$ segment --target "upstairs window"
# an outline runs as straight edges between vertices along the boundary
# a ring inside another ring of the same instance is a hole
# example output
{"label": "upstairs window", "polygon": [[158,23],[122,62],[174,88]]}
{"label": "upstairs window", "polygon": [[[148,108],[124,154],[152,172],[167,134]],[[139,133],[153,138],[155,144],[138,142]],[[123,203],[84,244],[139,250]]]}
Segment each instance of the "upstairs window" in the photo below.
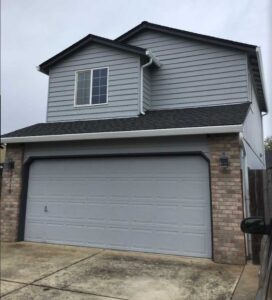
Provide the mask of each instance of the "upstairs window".
{"label": "upstairs window", "polygon": [[91,71],[80,71],[76,73],[76,105],[89,105],[90,103],[90,93],[91,75]]}
{"label": "upstairs window", "polygon": [[108,95],[108,68],[98,68],[100,69],[85,70],[76,72],[76,81],[75,102],[75,106],[93,105],[106,104]]}

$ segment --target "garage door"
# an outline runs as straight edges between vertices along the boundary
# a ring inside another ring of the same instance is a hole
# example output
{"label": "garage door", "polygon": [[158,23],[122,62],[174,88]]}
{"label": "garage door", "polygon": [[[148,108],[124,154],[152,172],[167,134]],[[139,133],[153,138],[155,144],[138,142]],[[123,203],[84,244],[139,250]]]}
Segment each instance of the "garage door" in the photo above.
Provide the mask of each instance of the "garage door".
{"label": "garage door", "polygon": [[25,240],[43,242],[129,250],[151,252],[175,254],[202,257],[211,257],[211,238],[210,205],[208,164],[201,156],[151,156],[147,157],[127,157],[80,159],[57,159],[37,160],[33,162],[30,169],[29,178],[25,232]]}

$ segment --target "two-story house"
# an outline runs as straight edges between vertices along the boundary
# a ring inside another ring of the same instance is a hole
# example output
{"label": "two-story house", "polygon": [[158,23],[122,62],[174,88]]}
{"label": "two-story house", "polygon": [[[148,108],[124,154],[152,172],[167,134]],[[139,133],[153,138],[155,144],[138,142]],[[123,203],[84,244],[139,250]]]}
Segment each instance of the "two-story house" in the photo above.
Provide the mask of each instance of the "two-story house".
{"label": "two-story house", "polygon": [[217,262],[244,264],[248,250],[244,235],[240,230],[240,222],[248,213],[248,168],[261,169],[265,166],[263,145],[262,116],[267,110],[262,78],[262,65],[259,47],[143,22],[115,40],[89,35],[40,65],[38,70],[49,76],[49,85],[46,123],[36,124],[4,135],[1,141],[7,143],[7,164],[4,172],[1,207],[1,223],[2,239],[8,241],[20,240],[182,255],[211,258]]}

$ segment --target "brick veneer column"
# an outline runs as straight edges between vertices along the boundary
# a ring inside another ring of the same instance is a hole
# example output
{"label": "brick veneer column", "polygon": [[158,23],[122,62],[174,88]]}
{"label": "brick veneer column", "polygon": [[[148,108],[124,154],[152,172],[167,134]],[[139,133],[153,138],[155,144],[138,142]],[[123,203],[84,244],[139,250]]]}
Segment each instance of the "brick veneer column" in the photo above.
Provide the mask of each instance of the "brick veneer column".
{"label": "brick veneer column", "polygon": [[15,168],[11,171],[6,169],[3,170],[2,183],[1,195],[0,210],[1,240],[4,241],[12,242],[17,240],[19,215],[20,202],[22,183],[22,175],[23,153],[23,145],[18,144],[14,145],[8,145],[6,153],[6,159],[10,159],[14,160],[15,164]]}
{"label": "brick veneer column", "polygon": [[[211,181],[212,203],[213,235],[213,239],[214,261],[220,263],[241,264],[245,264],[245,244],[244,235],[240,229],[240,223],[243,218],[243,207],[242,184],[240,160],[240,155],[239,138],[238,134],[227,134],[223,135],[210,135],[209,140],[211,155]],[[223,151],[229,158],[229,167],[225,170],[221,169],[218,161]]]}

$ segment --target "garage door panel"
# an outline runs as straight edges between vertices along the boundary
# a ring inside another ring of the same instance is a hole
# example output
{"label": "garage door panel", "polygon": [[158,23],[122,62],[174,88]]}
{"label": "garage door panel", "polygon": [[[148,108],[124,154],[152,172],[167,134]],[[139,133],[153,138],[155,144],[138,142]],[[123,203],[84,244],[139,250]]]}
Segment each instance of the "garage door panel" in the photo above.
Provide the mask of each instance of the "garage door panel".
{"label": "garage door panel", "polygon": [[168,179],[168,178],[164,180],[162,179],[154,179],[154,181],[152,184],[152,188],[154,189],[155,193],[155,197],[158,197],[166,199],[171,198],[177,198],[179,194],[178,195],[178,191],[177,187],[178,183],[175,178]]}
{"label": "garage door panel", "polygon": [[[154,182],[149,178],[144,178],[146,179],[140,178],[133,178],[129,181],[126,181],[126,184],[127,183],[130,195],[136,198],[142,199],[151,198],[151,200],[154,196],[154,191],[156,187],[155,182]],[[122,181],[120,186],[119,184],[119,189],[121,185],[123,187]]]}
{"label": "garage door panel", "polygon": [[180,234],[178,231],[159,231],[161,232],[156,232],[156,246],[161,252],[166,253],[166,252],[178,254],[182,248],[180,242],[176,237]]}
{"label": "garage door panel", "polygon": [[183,245],[184,252],[188,255],[192,255],[202,257],[206,257],[207,250],[208,248],[207,241],[207,237],[205,234],[197,233],[184,233],[183,236],[184,240],[186,241]]}
{"label": "garage door panel", "polygon": [[113,247],[113,248],[117,247],[127,249],[128,247],[128,241],[130,238],[130,236],[129,229],[127,228],[115,226],[109,226],[107,232],[107,243],[108,245]]}
{"label": "garage door panel", "polygon": [[[107,219],[110,214],[111,216],[111,208],[106,204],[101,205],[97,204],[91,204],[93,205],[88,204],[87,203],[85,212],[86,214],[84,220],[88,220],[96,222],[97,221],[101,221],[104,223]],[[86,221],[85,222],[86,224]]]}
{"label": "garage door panel", "polygon": [[209,218],[209,216],[207,213],[207,207],[186,207],[186,206],[182,209],[184,209],[183,219],[183,223],[184,225],[199,226],[205,226],[207,218]]}
{"label": "garage door panel", "polygon": [[78,225],[53,224],[48,224],[47,229],[47,240],[50,242],[55,242],[62,243],[63,241],[67,244],[76,245],[76,244],[81,245],[88,245],[88,242],[91,238],[93,243],[96,245],[101,244],[99,245],[104,245],[106,241],[105,236],[105,231],[106,231],[104,227],[96,226],[94,225],[90,227],[86,226]]}
{"label": "garage door panel", "polygon": [[[211,239],[208,164],[202,157],[194,156],[165,156],[157,157],[132,157],[85,159],[54,159],[35,161],[30,168],[25,233],[25,239],[31,241],[40,241],[110,248],[186,255],[206,257],[211,257]],[[47,212],[43,211],[47,205]]]}
{"label": "garage door panel", "polygon": [[44,225],[38,217],[35,222],[35,219],[34,219],[26,224],[25,231],[26,231],[25,235],[25,239],[27,240],[30,239],[34,241],[41,242],[47,241],[45,236],[46,232],[46,228],[45,223]]}
{"label": "garage door panel", "polygon": [[136,250],[141,251],[150,251],[154,248],[154,235],[152,230],[150,229],[138,229],[134,228],[132,231],[132,233],[133,233],[131,238],[132,242],[132,250]]}
{"label": "garage door panel", "polygon": [[179,181],[176,186],[176,191],[178,196],[182,195],[183,200],[184,199],[188,198],[189,199],[198,199],[200,200],[204,198],[204,201],[206,201],[208,194],[209,196],[209,191],[207,191],[208,178],[206,179],[198,180],[200,179],[192,180],[187,180]]}
{"label": "garage door panel", "polygon": [[139,251],[143,250],[149,252],[154,252],[154,247],[158,250],[155,252],[168,253],[173,253],[178,254],[181,248],[180,247],[179,242],[176,238],[178,233],[179,232],[175,230],[171,231],[166,231],[146,230],[143,229],[141,230],[138,229],[133,231],[132,240],[132,250],[136,250]]}
{"label": "garage door panel", "polygon": [[104,210],[107,210],[107,215],[111,221],[129,221],[129,217],[127,214],[127,213],[129,210],[129,205],[119,204],[120,203],[117,203],[113,204],[109,204],[108,209],[106,208],[108,207],[104,207]]}
{"label": "garage door panel", "polygon": [[141,205],[137,205],[133,204],[132,207],[131,216],[130,218],[131,222],[136,223],[153,223],[154,221],[154,213],[153,205],[145,205],[147,204]]}
{"label": "garage door panel", "polygon": [[48,184],[49,186],[48,179],[45,183],[43,178],[38,180],[36,178],[30,177],[29,180],[29,182],[31,182],[31,184],[29,184],[28,190],[28,194],[34,197],[35,196],[40,197],[41,195],[45,195],[48,191]]}
{"label": "garage door panel", "polygon": [[33,199],[29,199],[28,204],[29,208],[28,211],[28,215],[29,219],[31,217],[37,216],[36,217],[40,216],[43,217],[44,215],[44,200],[42,199],[38,201],[32,198]]}
{"label": "garage door panel", "polygon": [[179,205],[168,205],[170,206],[164,205],[158,205],[157,207],[155,216],[154,221],[155,224],[160,224],[164,225],[169,224],[178,224],[181,218],[182,218],[183,212],[181,214],[181,209],[179,209]]}

